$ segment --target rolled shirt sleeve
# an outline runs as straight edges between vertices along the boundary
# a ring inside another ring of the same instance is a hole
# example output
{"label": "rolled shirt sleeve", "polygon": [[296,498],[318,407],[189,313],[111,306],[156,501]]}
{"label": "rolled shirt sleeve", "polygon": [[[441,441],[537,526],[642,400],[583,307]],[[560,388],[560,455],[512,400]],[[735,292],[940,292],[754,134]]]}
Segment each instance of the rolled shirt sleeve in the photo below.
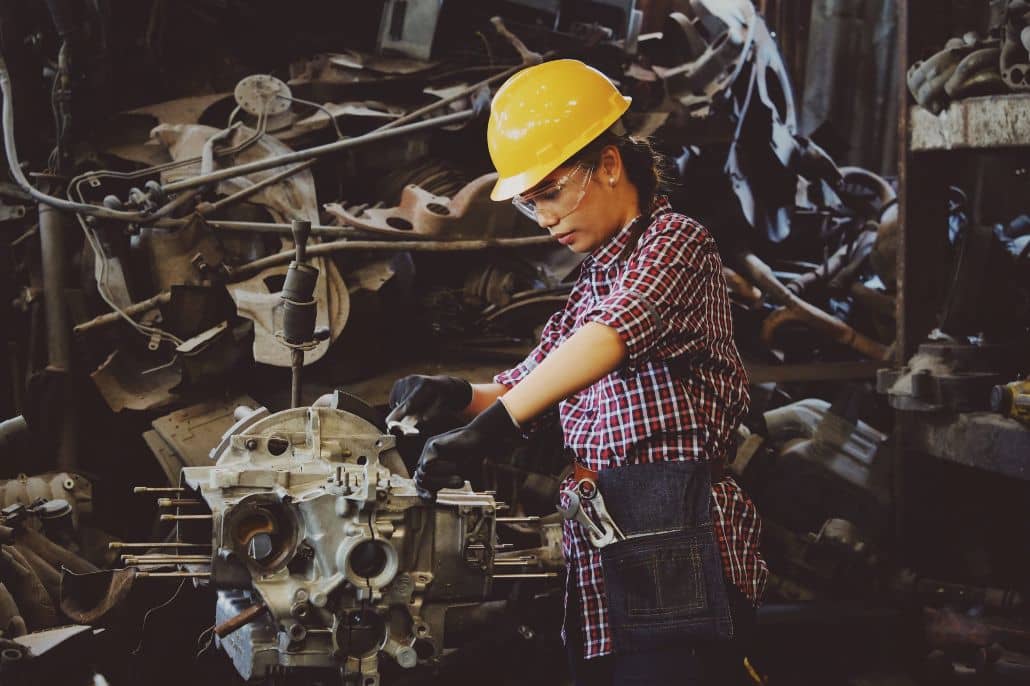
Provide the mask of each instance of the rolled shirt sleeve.
{"label": "rolled shirt sleeve", "polygon": [[[672,223],[658,232],[645,235],[637,248],[629,257],[617,286],[588,312],[584,319],[611,327],[620,335],[628,350],[628,364],[635,365],[646,357],[665,358],[688,354],[706,338],[710,324],[705,315],[706,299],[713,284],[723,283],[719,258],[713,241],[702,226],[692,221]],[[665,336],[674,329],[676,336]],[[678,326],[669,326],[674,320]]]}

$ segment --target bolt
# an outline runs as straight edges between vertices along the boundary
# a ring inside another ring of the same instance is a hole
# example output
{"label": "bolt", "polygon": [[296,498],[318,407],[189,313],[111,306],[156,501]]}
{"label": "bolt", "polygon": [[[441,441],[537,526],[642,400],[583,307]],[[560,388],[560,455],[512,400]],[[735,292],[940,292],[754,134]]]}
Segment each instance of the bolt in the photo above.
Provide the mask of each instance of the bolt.
{"label": "bolt", "polygon": [[70,491],[74,489],[75,485],[75,481],[71,478],[68,478],[63,481],[63,486],[65,490]]}
{"label": "bolt", "polygon": [[258,446],[258,442],[255,438],[250,438],[246,440],[245,445],[246,449],[250,451],[256,450]]}
{"label": "bolt", "polygon": [[309,596],[308,592],[302,588],[295,591],[294,597],[296,602],[304,602],[308,600]]}

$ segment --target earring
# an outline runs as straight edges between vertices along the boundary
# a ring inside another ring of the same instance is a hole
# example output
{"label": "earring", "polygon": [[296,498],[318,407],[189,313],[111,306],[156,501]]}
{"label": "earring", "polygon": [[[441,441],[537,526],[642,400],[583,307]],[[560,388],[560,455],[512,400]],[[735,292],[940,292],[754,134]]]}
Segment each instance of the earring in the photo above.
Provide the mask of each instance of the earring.
{"label": "earring", "polygon": [[615,186],[616,181],[614,177],[609,177],[609,185],[613,187]]}

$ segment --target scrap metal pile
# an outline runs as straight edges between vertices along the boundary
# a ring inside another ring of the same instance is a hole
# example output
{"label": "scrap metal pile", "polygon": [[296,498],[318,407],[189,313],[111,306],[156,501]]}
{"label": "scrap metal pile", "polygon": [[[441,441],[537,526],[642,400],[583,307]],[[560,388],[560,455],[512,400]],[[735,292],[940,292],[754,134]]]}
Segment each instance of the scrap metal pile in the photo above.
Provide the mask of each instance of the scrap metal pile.
{"label": "scrap metal pile", "polygon": [[[837,391],[825,381],[870,379],[889,357],[894,334],[898,216],[892,183],[864,169],[840,166],[799,130],[792,86],[769,28],[747,0],[679,2],[657,33],[643,33],[635,0],[468,2],[394,0],[341,10],[336,2],[250,3],[235,0],[132,3],[51,0],[32,7],[0,8],[4,144],[12,182],[0,187],[6,331],[10,357],[0,445],[0,530],[0,673],[46,680],[69,654],[89,654],[103,627],[119,656],[153,631],[177,632],[161,619],[189,591],[203,595],[207,616],[199,616],[201,666],[210,666],[209,638],[244,679],[308,678],[373,685],[429,677],[493,635],[511,659],[557,638],[553,612],[560,596],[554,499],[565,459],[556,427],[545,427],[513,466],[493,466],[430,506],[419,501],[408,477],[420,440],[388,435],[381,419],[390,380],[409,370],[449,364],[483,376],[521,358],[566,294],[578,261],[508,206],[488,200],[492,177],[484,133],[491,93],[518,68],[554,57],[577,57],[604,71],[634,102],[625,120],[632,135],[651,137],[670,160],[672,204],[709,225],[723,254],[738,343],[752,373],[755,401],[732,465],[766,516],[772,602],[896,594],[895,571],[883,557],[891,504],[886,452],[890,421],[866,408],[878,402],[868,382]],[[142,481],[162,495],[158,518],[129,494]],[[304,393],[279,368],[306,366]],[[307,265],[303,298],[293,293],[296,264]],[[340,393],[309,408],[317,396],[345,385],[363,397]],[[297,225],[310,226],[310,240],[294,240]],[[307,334],[295,340],[288,331],[300,319]],[[103,498],[91,497],[90,480],[103,484]],[[124,678],[123,663],[99,665]]]}

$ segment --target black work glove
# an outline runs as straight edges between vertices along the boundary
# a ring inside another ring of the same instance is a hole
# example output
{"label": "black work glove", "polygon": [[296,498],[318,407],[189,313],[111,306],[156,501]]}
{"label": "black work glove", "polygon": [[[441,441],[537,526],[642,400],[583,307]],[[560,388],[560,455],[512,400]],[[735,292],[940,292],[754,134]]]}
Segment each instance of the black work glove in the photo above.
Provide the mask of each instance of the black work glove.
{"label": "black work glove", "polygon": [[[394,383],[389,398],[390,412],[386,419],[388,428],[392,431],[398,422],[410,417],[405,426],[400,427],[401,433],[409,433],[415,428],[411,424],[430,427],[443,425],[467,407],[472,400],[473,392],[471,384],[463,379],[447,376],[410,375],[402,378]],[[449,424],[453,427],[456,422]]]}
{"label": "black work glove", "polygon": [[488,456],[503,461],[510,460],[512,454],[525,439],[504,405],[498,400],[465,426],[431,438],[423,449],[414,478],[420,497],[431,500],[441,488],[460,488],[464,482],[463,475],[473,473]]}

